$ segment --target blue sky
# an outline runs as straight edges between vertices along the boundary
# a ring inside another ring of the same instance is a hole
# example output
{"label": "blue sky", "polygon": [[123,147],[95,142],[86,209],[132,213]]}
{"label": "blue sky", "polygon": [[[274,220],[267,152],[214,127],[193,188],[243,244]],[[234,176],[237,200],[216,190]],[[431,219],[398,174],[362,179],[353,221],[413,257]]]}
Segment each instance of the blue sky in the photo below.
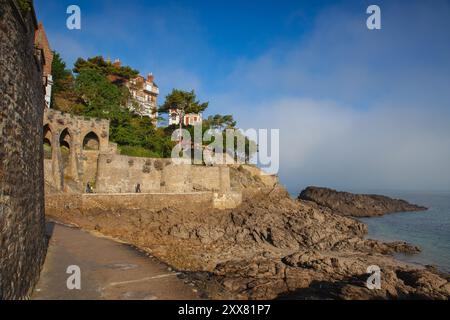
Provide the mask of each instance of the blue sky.
{"label": "blue sky", "polygon": [[[163,91],[167,93],[173,85],[183,85],[187,88],[195,87],[199,91],[219,90],[223,85],[223,80],[234,67],[235,63],[241,59],[250,59],[264,53],[270,47],[299,38],[310,29],[316,15],[320,8],[331,1],[285,1],[277,2],[261,0],[235,1],[152,1],[132,0],[120,5],[111,0],[81,1],[61,1],[35,0],[39,20],[44,21],[53,46],[59,51],[70,64],[78,57],[100,54],[114,59],[118,58],[145,73],[151,71],[161,78]],[[82,31],[71,31],[65,28],[67,16],[65,12],[69,4],[77,4],[82,10]],[[208,83],[208,88],[203,87],[203,83]],[[176,74],[169,74],[168,69]]]}
{"label": "blue sky", "polygon": [[[132,0],[125,2],[101,0],[94,1],[34,0],[38,18],[44,22],[52,46],[71,64],[76,58],[97,55],[119,59],[144,73],[153,72],[162,91],[161,100],[172,88],[195,89],[202,100],[210,101],[210,113],[233,113],[242,128],[280,128],[281,179],[293,192],[311,184],[358,190],[386,189],[407,190],[450,190],[450,1],[443,0],[337,1],[268,1],[264,0],[218,1],[154,1]],[[69,4],[78,4],[82,12],[82,28],[79,32],[65,29],[66,9]],[[371,4],[379,4],[382,12],[382,30],[370,31],[366,28],[366,7]]]}

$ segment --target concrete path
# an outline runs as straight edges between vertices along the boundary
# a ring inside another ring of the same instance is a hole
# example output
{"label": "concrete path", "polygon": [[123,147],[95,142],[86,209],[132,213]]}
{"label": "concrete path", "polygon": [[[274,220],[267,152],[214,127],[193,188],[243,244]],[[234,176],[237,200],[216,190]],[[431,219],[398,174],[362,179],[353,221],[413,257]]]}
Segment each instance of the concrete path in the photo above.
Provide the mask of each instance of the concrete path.
{"label": "concrete path", "polygon": [[[47,228],[51,238],[46,259],[40,280],[31,299],[45,300],[50,299],[56,300],[103,299],[118,299],[147,300],[166,299],[176,300],[199,299],[195,289],[178,278],[177,274],[155,259],[149,257],[128,245],[118,243],[108,239],[96,237],[84,231],[48,222]],[[73,265],[78,266],[81,271],[81,290],[68,290],[67,285],[67,280],[72,274],[66,273],[68,267]]]}

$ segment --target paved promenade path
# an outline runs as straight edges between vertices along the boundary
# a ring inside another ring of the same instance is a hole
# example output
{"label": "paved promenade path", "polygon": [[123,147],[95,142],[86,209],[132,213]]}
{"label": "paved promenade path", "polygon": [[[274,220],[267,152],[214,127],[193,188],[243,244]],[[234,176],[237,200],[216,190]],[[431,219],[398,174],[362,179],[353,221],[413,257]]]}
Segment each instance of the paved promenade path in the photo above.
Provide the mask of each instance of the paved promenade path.
{"label": "paved promenade path", "polygon": [[[39,283],[35,289],[32,299],[68,299],[72,300],[85,299],[126,299],[141,300],[172,299],[176,300],[199,299],[195,289],[178,278],[177,274],[155,259],[149,257],[130,246],[104,238],[99,238],[81,230],[52,223],[48,223],[47,228],[51,238],[46,259]],[[81,290],[68,290],[67,285],[67,279],[72,275],[66,273],[68,267],[73,265],[79,266],[81,271]]]}

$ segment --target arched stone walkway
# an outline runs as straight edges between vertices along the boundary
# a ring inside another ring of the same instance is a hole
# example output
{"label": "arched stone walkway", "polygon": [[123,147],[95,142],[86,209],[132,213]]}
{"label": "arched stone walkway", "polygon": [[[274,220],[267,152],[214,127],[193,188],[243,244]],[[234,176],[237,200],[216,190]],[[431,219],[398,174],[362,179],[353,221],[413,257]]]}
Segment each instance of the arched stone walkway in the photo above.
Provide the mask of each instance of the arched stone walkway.
{"label": "arched stone walkway", "polygon": [[74,116],[50,109],[44,110],[43,133],[43,140],[45,156],[46,181],[58,190],[69,191],[82,191],[85,184],[89,181],[95,180],[96,172],[96,161],[99,155],[109,151],[109,121],[104,119],[94,119]]}

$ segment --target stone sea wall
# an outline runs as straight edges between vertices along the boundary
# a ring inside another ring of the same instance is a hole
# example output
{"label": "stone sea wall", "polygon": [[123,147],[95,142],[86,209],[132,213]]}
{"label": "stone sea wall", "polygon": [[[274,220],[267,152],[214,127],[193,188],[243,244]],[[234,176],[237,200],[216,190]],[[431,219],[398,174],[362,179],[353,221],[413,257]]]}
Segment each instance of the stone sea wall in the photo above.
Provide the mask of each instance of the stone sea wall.
{"label": "stone sea wall", "polygon": [[131,193],[109,194],[67,194],[65,193],[51,194],[46,195],[46,212],[51,215],[62,210],[72,211],[77,211],[81,214],[88,211],[103,212],[114,214],[115,212],[141,210],[157,211],[169,208],[175,210],[184,210],[186,211],[210,209],[227,209],[237,207],[242,201],[241,193],[233,192],[222,194],[210,192],[193,192],[191,193],[147,193],[141,194]]}
{"label": "stone sea wall", "polygon": [[98,160],[98,170],[96,182],[96,192],[103,193],[120,193],[135,192],[135,186],[139,183],[143,193],[165,192],[170,193],[176,193],[200,191],[230,192],[230,181],[229,168],[221,166],[208,167],[204,166],[196,166],[188,164],[176,164],[170,159],[157,159],[133,157],[111,154],[100,154]]}
{"label": "stone sea wall", "polygon": [[46,198],[46,209],[48,214],[52,216],[52,212],[58,212],[62,210],[70,211],[77,210],[82,214],[89,211],[101,213],[104,212],[112,214],[123,211],[143,210],[156,211],[168,208],[185,210],[194,210],[200,208],[213,208],[213,194],[209,192],[199,192],[195,193],[174,194],[164,193],[142,194],[60,194],[48,195]]}
{"label": "stone sea wall", "polygon": [[45,234],[44,207],[43,147],[41,142],[43,138],[42,125],[45,92],[42,79],[42,54],[34,46],[34,33],[37,26],[33,8],[23,16],[14,0],[0,0],[0,90],[1,94],[0,105],[0,299],[20,299],[27,298],[37,281],[45,257],[47,245]]}

